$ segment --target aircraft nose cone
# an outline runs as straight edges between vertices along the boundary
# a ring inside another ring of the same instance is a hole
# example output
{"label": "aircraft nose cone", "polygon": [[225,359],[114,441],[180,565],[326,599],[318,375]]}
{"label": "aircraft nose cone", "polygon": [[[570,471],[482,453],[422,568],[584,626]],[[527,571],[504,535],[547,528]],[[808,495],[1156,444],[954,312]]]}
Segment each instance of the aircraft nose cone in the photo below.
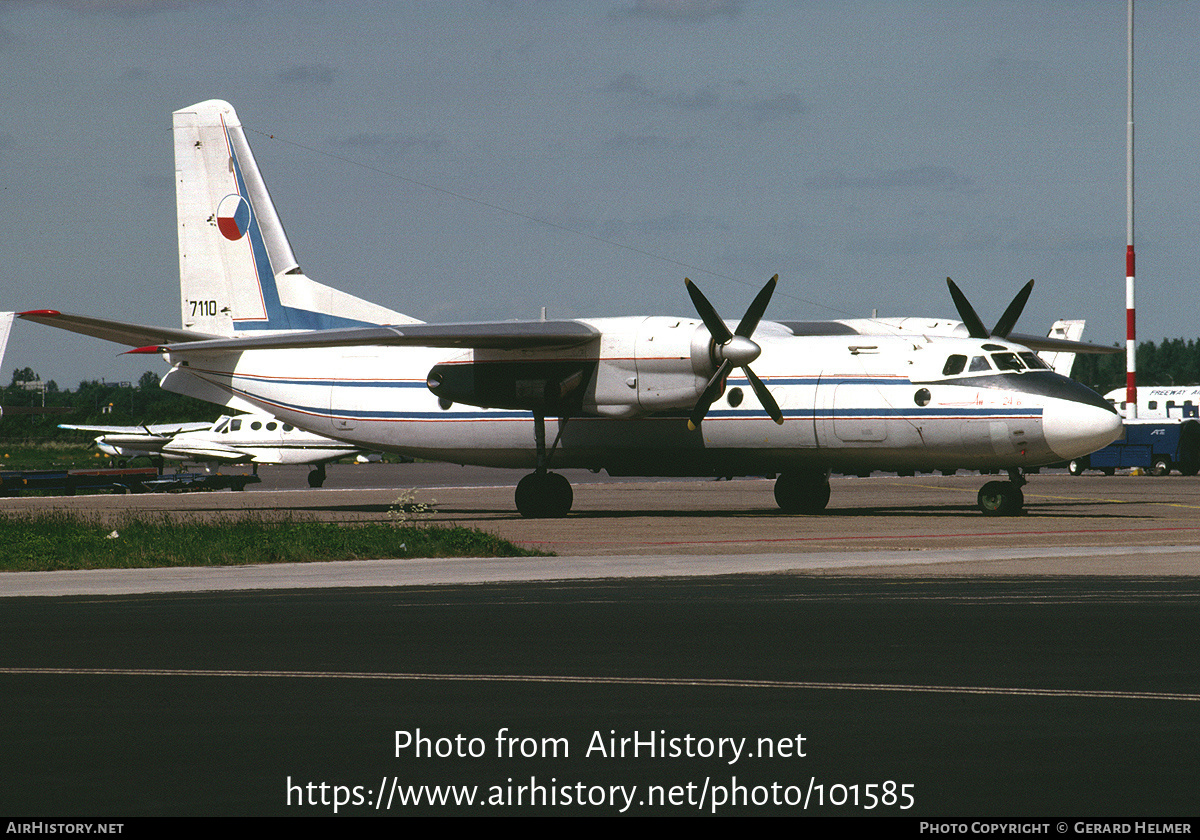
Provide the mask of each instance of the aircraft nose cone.
{"label": "aircraft nose cone", "polygon": [[1121,418],[1108,408],[1081,402],[1066,400],[1050,400],[1043,413],[1043,432],[1047,443],[1053,452],[1064,460],[1071,460],[1091,453],[1106,446],[1120,436],[1122,425]]}

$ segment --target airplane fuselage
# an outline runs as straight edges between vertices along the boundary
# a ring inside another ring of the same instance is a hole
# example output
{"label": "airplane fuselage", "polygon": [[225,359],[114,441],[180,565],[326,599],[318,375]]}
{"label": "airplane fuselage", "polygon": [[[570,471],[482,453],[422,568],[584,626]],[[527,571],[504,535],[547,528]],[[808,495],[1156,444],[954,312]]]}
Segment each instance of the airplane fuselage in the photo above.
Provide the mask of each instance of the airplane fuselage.
{"label": "airplane fuselage", "polygon": [[[767,415],[744,377],[734,372],[700,427],[688,432],[686,416],[712,371],[695,348],[708,334],[695,319],[654,317],[587,320],[603,337],[578,349],[493,352],[397,347],[247,351],[235,357],[194,358],[168,375],[162,386],[187,393],[196,376],[298,426],[360,445],[427,459],[488,466],[531,468],[536,462],[533,409],[529,400],[565,382],[575,393],[549,395],[544,406],[552,466],[604,470],[615,475],[758,475],[813,468],[849,472],[876,469],[1025,468],[1071,459],[1109,442],[1115,414],[1098,395],[1063,376],[1009,361],[1028,349],[992,340],[907,336],[796,336],[767,321],[754,339],[763,349],[754,366],[780,407],[785,423],[777,426]],[[456,402],[431,391],[431,371],[437,370],[460,392],[481,381],[495,393],[469,395],[476,405]]]}

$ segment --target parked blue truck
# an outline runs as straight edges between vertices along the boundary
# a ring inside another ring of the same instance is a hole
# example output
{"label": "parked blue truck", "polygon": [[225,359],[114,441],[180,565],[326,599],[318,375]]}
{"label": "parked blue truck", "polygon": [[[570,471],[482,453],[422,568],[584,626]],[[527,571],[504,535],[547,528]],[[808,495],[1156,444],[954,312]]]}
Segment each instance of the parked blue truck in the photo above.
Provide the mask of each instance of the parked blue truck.
{"label": "parked blue truck", "polygon": [[1087,456],[1069,462],[1068,467],[1071,474],[1078,475],[1089,469],[1099,470],[1110,476],[1119,468],[1140,468],[1155,476],[1164,476],[1175,470],[1187,476],[1195,475],[1200,469],[1200,418],[1192,417],[1176,419],[1126,420],[1122,437],[1104,448]]}

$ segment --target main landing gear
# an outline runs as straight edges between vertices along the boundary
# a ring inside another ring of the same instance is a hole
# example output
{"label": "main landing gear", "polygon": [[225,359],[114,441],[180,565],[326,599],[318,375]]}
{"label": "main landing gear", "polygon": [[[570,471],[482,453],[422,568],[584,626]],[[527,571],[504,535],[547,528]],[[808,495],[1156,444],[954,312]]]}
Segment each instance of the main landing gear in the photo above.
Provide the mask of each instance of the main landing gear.
{"label": "main landing gear", "polygon": [[[535,413],[535,436],[537,448],[537,462],[536,471],[522,478],[515,490],[515,501],[518,512],[525,518],[560,518],[568,515],[573,503],[573,492],[569,481],[561,475],[547,471],[548,458],[545,440],[545,416],[541,413]],[[565,419],[559,424],[560,436]]]}
{"label": "main landing gear", "polygon": [[796,514],[816,514],[822,512],[827,506],[830,496],[829,473],[783,473],[777,478],[774,488],[775,498],[782,512]]}
{"label": "main landing gear", "polygon": [[1010,481],[990,481],[980,489],[977,497],[978,507],[985,516],[996,516],[1018,515],[1023,512],[1024,497],[1021,487],[1026,484],[1026,479],[1019,468],[1012,468],[1008,470]]}

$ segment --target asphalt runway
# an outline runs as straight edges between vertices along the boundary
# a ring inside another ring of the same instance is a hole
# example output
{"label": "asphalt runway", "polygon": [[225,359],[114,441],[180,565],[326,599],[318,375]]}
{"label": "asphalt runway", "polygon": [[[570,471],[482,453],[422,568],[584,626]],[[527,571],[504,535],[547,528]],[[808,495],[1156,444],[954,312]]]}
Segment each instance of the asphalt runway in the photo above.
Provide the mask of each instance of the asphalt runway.
{"label": "asphalt runway", "polygon": [[[784,814],[973,817],[1195,817],[1200,678],[1196,516],[1200,479],[1032,475],[1024,517],[991,520],[972,510],[979,475],[835,479],[829,514],[793,518],[775,513],[768,481],[577,482],[575,512],[565,520],[528,522],[512,512],[511,488],[478,472],[424,465],[332,469],[327,489],[287,489],[283,472],[246,493],[0,500],[4,512],[63,507],[117,519],[126,508],[175,516],[302,515],[347,522],[384,518],[404,488],[437,508],[432,520],[473,524],[562,555],[530,561],[388,561],[246,571],[243,579],[215,580],[192,571],[133,590],[113,572],[41,574],[86,576],[18,596],[24,574],[0,578],[0,684],[8,701],[2,729],[0,813],[42,816],[488,814]],[[445,472],[472,476],[474,487],[451,487]]]}

